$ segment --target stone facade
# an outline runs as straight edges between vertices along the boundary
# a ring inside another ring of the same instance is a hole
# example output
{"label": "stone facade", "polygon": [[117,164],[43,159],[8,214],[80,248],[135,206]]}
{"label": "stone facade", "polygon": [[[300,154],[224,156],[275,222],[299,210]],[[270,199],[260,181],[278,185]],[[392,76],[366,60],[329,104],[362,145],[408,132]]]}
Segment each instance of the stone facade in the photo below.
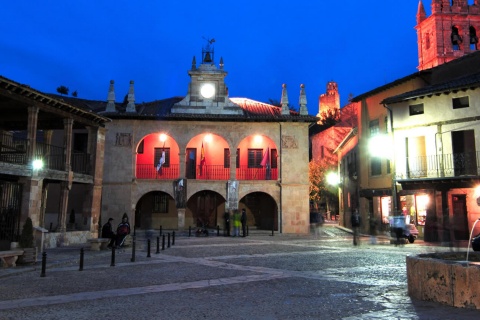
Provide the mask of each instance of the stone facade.
{"label": "stone facade", "polygon": [[417,14],[417,29],[418,54],[419,62],[418,69],[423,70],[431,68],[453,60],[478,50],[478,33],[480,29],[480,2],[475,0],[473,5],[468,5],[468,0],[461,0],[455,1],[451,4],[449,0],[432,0],[431,7],[431,15],[427,18],[425,10],[421,1],[419,2]]}

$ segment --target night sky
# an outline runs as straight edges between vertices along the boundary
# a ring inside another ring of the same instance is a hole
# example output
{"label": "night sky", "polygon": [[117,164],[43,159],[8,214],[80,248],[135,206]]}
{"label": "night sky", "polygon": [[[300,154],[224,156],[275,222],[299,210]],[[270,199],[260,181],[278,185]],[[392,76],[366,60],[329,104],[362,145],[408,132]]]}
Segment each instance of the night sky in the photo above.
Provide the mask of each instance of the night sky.
{"label": "night sky", "polygon": [[[2,4],[0,48],[0,75],[47,93],[56,93],[56,88],[63,85],[78,93],[78,98],[106,101],[110,79],[115,80],[116,101],[121,101],[128,90],[130,79],[135,81],[136,103],[186,95],[189,81],[188,72],[194,55],[198,64],[201,60],[201,51],[208,39],[214,39],[216,65],[222,56],[228,74],[225,80],[231,97],[245,97],[264,102],[270,99],[280,101],[282,84],[287,84],[290,103],[298,108],[300,84],[306,84],[309,114],[316,115],[318,111],[318,96],[326,91],[327,81],[334,81],[338,83],[342,106],[346,104],[349,94],[358,95],[389,82],[417,71],[418,59],[415,25],[418,0],[385,1],[267,0],[222,1],[218,0],[201,1],[107,0],[65,1],[44,0],[40,1],[9,1]],[[423,0],[425,10],[430,13],[430,0]]]}

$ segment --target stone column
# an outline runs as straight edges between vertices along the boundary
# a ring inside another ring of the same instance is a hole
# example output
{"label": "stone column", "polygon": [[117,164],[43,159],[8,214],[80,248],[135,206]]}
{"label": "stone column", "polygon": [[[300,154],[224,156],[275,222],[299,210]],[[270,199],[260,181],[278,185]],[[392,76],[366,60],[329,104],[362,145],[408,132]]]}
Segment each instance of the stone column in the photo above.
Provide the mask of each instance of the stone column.
{"label": "stone column", "polygon": [[27,136],[28,141],[27,152],[27,165],[31,165],[33,160],[34,160],[36,144],[36,136],[38,117],[39,108],[35,106],[31,106],[29,107],[28,108],[28,113]]}
{"label": "stone column", "polygon": [[236,162],[237,156],[236,151],[232,156],[232,151],[230,154],[230,180],[236,180]]}
{"label": "stone column", "polygon": [[62,233],[66,232],[66,222],[68,203],[69,193],[71,186],[68,181],[66,183],[65,181],[60,183],[60,193],[59,212],[57,224],[57,230],[55,231]]}
{"label": "stone column", "polygon": [[73,132],[73,119],[66,118],[68,119],[64,119],[64,145],[65,151],[64,149],[65,155],[65,171],[69,172],[70,170],[71,172],[71,157],[72,153],[73,135],[72,130]]}
{"label": "stone column", "polygon": [[179,231],[183,231],[185,228],[185,213],[186,209],[184,208],[177,208],[178,224],[178,229]]}
{"label": "stone column", "polygon": [[186,155],[185,151],[180,151],[179,154],[179,178],[184,177],[185,177],[186,165],[186,158],[185,160]]}
{"label": "stone column", "polygon": [[102,191],[103,173],[105,142],[105,135],[106,129],[100,127],[98,128],[88,128],[89,136],[88,152],[91,157],[92,172],[94,180],[94,182],[91,186],[88,194],[85,199],[83,209],[83,214],[88,217],[90,217],[90,232],[92,233],[92,237],[98,237],[99,228],[98,224],[101,210],[101,201]]}

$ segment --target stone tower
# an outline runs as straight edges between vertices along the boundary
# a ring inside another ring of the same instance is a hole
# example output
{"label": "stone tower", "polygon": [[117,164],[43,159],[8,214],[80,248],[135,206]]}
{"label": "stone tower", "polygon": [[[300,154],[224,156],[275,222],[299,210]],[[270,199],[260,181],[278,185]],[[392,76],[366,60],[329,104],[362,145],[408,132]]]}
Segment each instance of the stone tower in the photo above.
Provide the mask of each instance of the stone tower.
{"label": "stone tower", "polygon": [[320,95],[319,100],[319,111],[317,116],[320,116],[323,111],[325,111],[329,109],[340,109],[340,97],[338,91],[338,86],[336,82],[332,81],[331,81],[327,83],[327,88],[326,93]]}
{"label": "stone tower", "polygon": [[416,28],[417,32],[418,52],[419,62],[418,69],[421,70],[431,68],[463,56],[477,50],[478,39],[477,32],[480,28],[480,0],[474,0],[472,5],[468,5],[468,0],[432,0],[431,7],[431,15],[427,17],[424,6],[421,0],[418,5],[417,16],[416,15],[417,24]]}

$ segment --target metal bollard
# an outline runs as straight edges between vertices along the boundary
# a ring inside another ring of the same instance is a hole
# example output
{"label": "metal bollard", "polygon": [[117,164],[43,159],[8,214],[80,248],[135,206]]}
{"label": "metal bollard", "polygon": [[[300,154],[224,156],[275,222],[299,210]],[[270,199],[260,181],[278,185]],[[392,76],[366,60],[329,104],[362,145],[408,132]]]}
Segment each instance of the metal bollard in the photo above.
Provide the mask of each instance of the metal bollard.
{"label": "metal bollard", "polygon": [[133,231],[133,236],[137,235],[136,234],[136,225],[134,225],[133,229],[134,233]]}
{"label": "metal bollard", "polygon": [[157,237],[156,248],[156,254],[158,254],[160,250],[159,249],[159,245],[160,239],[161,238]]}
{"label": "metal bollard", "polygon": [[162,225],[160,225],[159,232],[159,236],[162,236]]}
{"label": "metal bollard", "polygon": [[220,234],[220,228],[218,224],[217,226],[217,236],[221,235]]}
{"label": "metal bollard", "polygon": [[109,266],[115,266],[115,248],[113,245],[112,248],[111,261],[111,265]]}
{"label": "metal bollard", "polygon": [[83,271],[84,259],[84,249],[83,246],[80,250],[80,262],[79,271]]}
{"label": "metal bollard", "polygon": [[175,243],[175,231],[172,231],[172,247]]}
{"label": "metal bollard", "polygon": [[162,235],[162,250],[165,250],[165,235]]}
{"label": "metal bollard", "polygon": [[150,252],[151,246],[151,241],[149,238],[147,241],[147,258],[150,258],[151,256]]}
{"label": "metal bollard", "polygon": [[46,252],[43,252],[42,257],[42,262],[41,273],[40,277],[45,277],[46,275],[46,260],[47,256]]}
{"label": "metal bollard", "polygon": [[135,262],[135,258],[136,242],[136,236],[132,236],[132,253],[131,262]]}
{"label": "metal bollard", "polygon": [[189,237],[191,237],[191,226],[189,226]]}
{"label": "metal bollard", "polygon": [[170,248],[170,233],[166,234],[168,235],[167,239],[168,237],[167,248]]}

